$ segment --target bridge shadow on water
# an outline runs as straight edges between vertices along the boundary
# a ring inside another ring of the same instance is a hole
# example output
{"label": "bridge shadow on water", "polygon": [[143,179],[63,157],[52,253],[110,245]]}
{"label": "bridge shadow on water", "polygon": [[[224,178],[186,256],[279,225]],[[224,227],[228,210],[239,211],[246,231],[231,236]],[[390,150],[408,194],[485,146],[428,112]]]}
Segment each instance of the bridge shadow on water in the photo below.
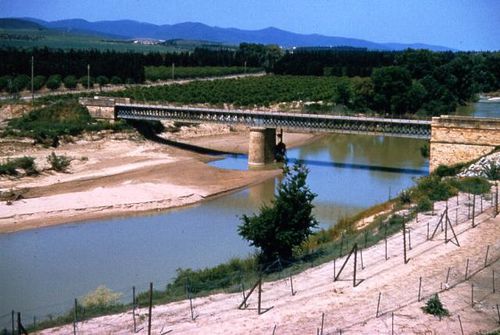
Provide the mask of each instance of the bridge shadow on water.
{"label": "bridge shadow on water", "polygon": [[[428,171],[426,170],[408,168],[394,167],[349,163],[344,163],[325,161],[306,159],[288,158],[288,162],[294,163],[298,161],[310,166],[331,167],[350,169],[354,169],[385,172],[394,173],[416,175],[428,175]],[[249,156],[242,154],[236,154],[228,152],[220,151],[166,139],[159,136],[153,132],[151,128],[147,127],[138,127],[134,127],[147,139],[159,143],[202,154],[215,155],[226,155],[234,159],[241,160],[247,160]]]}
{"label": "bridge shadow on water", "polygon": [[354,169],[375,171],[395,173],[403,174],[418,175],[429,175],[427,170],[407,168],[382,166],[361,164],[351,163],[343,163],[323,161],[306,159],[301,159],[289,158],[288,161],[293,163],[297,162],[301,162],[306,165],[315,166],[332,167],[350,169]]}
{"label": "bridge shadow on water", "polygon": [[[329,167],[341,168],[346,169],[353,169],[375,171],[404,174],[424,176],[429,174],[427,170],[407,168],[382,166],[361,164],[349,163],[342,163],[316,160],[306,159],[289,158],[286,160],[290,163],[302,162],[304,164],[308,166]],[[239,161],[246,161],[248,158],[248,156],[243,154],[226,154],[226,156]]]}

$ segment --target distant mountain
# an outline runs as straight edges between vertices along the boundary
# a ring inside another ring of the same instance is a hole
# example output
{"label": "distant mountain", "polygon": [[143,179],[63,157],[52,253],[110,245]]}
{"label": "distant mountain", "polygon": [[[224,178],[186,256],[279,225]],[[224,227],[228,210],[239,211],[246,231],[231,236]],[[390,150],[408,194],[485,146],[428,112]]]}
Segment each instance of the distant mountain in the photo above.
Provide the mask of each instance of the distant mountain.
{"label": "distant mountain", "polygon": [[4,18],[0,18],[0,29],[44,29],[43,26],[35,22],[27,20],[16,19]]}
{"label": "distant mountain", "polygon": [[91,22],[81,19],[73,19],[49,22],[30,18],[24,18],[48,28],[76,32],[99,34],[106,36],[120,37],[124,39],[143,38],[148,38],[162,40],[180,39],[191,40],[200,40],[218,42],[235,45],[243,42],[269,44],[275,44],[286,47],[342,46],[365,48],[372,50],[403,50],[408,48],[423,49],[428,49],[436,51],[453,50],[447,47],[423,44],[377,43],[360,39],[319,35],[320,34],[298,34],[271,27],[259,30],[246,30],[230,28],[211,27],[201,23],[189,22],[170,25],[158,25],[130,20],[106,21]]}

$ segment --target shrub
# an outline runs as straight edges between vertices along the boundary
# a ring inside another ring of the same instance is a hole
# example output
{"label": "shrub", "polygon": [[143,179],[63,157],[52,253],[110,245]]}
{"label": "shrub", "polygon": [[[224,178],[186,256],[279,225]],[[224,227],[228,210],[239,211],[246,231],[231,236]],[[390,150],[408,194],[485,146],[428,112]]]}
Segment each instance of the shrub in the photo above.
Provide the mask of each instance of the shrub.
{"label": "shrub", "polygon": [[70,160],[67,156],[62,155],[58,156],[53,151],[48,157],[47,155],[47,160],[53,170],[60,172],[65,172],[66,170],[69,166],[71,161]]}
{"label": "shrub", "polygon": [[485,169],[485,173],[486,177],[490,180],[500,180],[500,165],[495,164],[494,162],[490,162],[488,166]]}
{"label": "shrub", "polygon": [[445,200],[457,194],[457,189],[448,181],[443,179],[436,175],[430,175],[419,179],[416,188],[418,194],[428,196],[429,199],[433,201],[438,201]]}
{"label": "shrub", "polygon": [[444,308],[439,298],[438,294],[436,294],[430,298],[427,302],[425,306],[422,307],[422,310],[426,313],[441,317],[442,316],[448,316],[449,314],[448,310]]}
{"label": "shrub", "polygon": [[64,86],[69,89],[75,89],[78,83],[76,77],[72,75],[69,75],[65,77],[63,81],[64,82]]}
{"label": "shrub", "polygon": [[35,165],[35,158],[27,156],[22,157],[16,158],[11,160],[7,160],[4,164],[0,164],[0,175],[9,175],[14,176],[18,174],[17,169],[23,169],[26,175],[36,175],[38,172]]}
{"label": "shrub", "polygon": [[412,200],[411,197],[411,191],[409,190],[403,190],[399,195],[398,197],[401,204],[410,204]]}
{"label": "shrub", "polygon": [[418,212],[426,212],[431,210],[432,208],[432,202],[427,196],[423,196],[419,198],[417,202],[417,206],[416,208]]}
{"label": "shrub", "polygon": [[114,292],[108,288],[104,286],[100,286],[95,290],[88,294],[83,298],[82,305],[87,309],[102,309],[110,307],[118,304],[121,294]]}
{"label": "shrub", "polygon": [[483,194],[489,192],[491,186],[487,179],[480,177],[464,177],[466,178],[452,180],[451,183],[453,183],[456,188],[463,192],[467,193],[478,194],[476,195]]}
{"label": "shrub", "polygon": [[460,171],[465,165],[464,163],[460,163],[451,166],[441,165],[440,164],[434,172],[434,174],[435,174],[440,177],[454,176],[458,174]]}

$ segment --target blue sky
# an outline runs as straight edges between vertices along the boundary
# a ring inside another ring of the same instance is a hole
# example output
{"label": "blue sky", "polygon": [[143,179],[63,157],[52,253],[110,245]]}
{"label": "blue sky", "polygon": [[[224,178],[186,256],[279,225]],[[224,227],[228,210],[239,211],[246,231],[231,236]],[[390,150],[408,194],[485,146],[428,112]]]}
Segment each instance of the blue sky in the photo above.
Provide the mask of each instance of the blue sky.
{"label": "blue sky", "polygon": [[128,19],[159,24],[171,24],[189,21],[204,23],[213,26],[247,29],[260,29],[271,26],[299,33],[316,33],[325,35],[358,38],[379,42],[422,43],[442,45],[463,50],[500,50],[500,0],[292,0],[96,0],[0,0],[0,17],[19,17],[26,16],[49,20],[56,20],[72,18],[83,18],[90,21]]}

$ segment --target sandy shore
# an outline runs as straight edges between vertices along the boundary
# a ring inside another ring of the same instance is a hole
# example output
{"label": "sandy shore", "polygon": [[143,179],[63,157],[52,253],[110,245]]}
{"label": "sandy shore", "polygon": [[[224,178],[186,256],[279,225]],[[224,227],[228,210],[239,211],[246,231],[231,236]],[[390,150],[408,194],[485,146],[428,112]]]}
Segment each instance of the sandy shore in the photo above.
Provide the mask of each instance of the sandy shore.
{"label": "sandy shore", "polygon": [[[29,143],[13,146],[3,142],[0,160],[10,157],[29,156],[35,157],[38,169],[46,169],[39,176],[9,179],[5,177],[0,178],[0,192],[15,190],[22,192],[24,198],[10,203],[3,200],[0,204],[0,233],[4,233],[90,219],[127,215],[144,212],[158,211],[190,204],[256,183],[280,174],[280,170],[241,171],[225,170],[210,167],[205,163],[216,158],[178,149],[174,147],[137,139],[133,134],[95,134],[84,137],[73,143],[66,143],[54,150],[34,147]],[[172,139],[226,152],[245,153],[248,149],[248,134],[243,131],[231,132],[229,130],[198,127],[194,129],[183,130]],[[52,151],[59,155],[71,157],[72,161],[68,173],[58,173],[48,170],[46,158]],[[304,134],[289,134],[284,138],[290,146],[299,145],[313,139],[314,135]]]}
{"label": "sandy shore", "polygon": [[[189,300],[156,306],[152,310],[152,333],[157,334],[168,332],[183,334],[284,334],[315,334],[320,329],[324,315],[323,334],[391,334],[393,329],[395,334],[461,334],[461,326],[464,334],[483,334],[499,327],[496,306],[500,300],[498,275],[496,277],[496,293],[492,291],[492,271],[498,274],[500,270],[500,216],[492,218],[491,202],[485,203],[485,212],[474,219],[477,225],[474,229],[466,216],[470,202],[466,195],[461,195],[459,207],[453,202],[449,203],[452,222],[460,247],[450,242],[444,243],[445,233],[439,229],[433,239],[427,240],[427,223],[432,228],[436,227],[445,208],[445,202],[436,204],[436,215],[421,215],[407,226],[411,234],[411,247],[408,251],[409,262],[405,264],[403,260],[403,241],[401,232],[387,239],[387,261],[384,241],[363,251],[363,264],[358,258],[357,277],[359,286],[352,286],[353,263],[351,258],[338,281],[333,282],[334,264],[329,262],[307,270],[293,277],[293,286],[296,293],[292,296],[289,278],[263,283],[262,304],[263,309],[272,308],[263,314],[257,315],[257,297],[255,293],[250,296],[248,309],[237,309],[242,300],[242,292],[230,294],[217,294],[206,297],[195,297],[192,301],[196,318],[192,321]],[[78,323],[77,328],[79,334],[133,334],[133,318],[130,312],[102,317]],[[439,293],[440,299],[451,315],[442,319],[423,313],[421,308],[434,293]],[[142,305],[137,312],[139,334],[147,334],[147,307]],[[43,330],[40,334],[69,334],[72,330],[72,325]],[[337,259],[337,271],[346,258]],[[471,290],[474,286],[474,296],[471,302]]]}

